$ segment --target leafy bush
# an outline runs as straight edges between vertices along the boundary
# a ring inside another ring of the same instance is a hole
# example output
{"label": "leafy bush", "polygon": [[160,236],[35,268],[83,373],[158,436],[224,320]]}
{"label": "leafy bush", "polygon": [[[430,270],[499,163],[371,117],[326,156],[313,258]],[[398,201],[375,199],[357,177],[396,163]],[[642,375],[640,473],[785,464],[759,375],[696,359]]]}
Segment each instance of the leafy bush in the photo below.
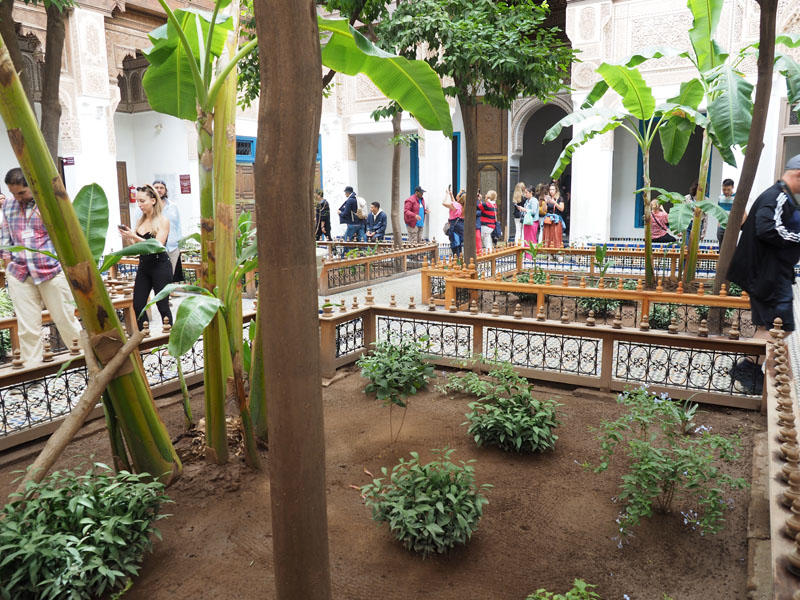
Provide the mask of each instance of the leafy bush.
{"label": "leafy bush", "polygon": [[369,354],[362,356],[356,363],[361,369],[362,376],[370,380],[365,389],[365,393],[375,393],[377,398],[388,404],[394,404],[406,408],[406,397],[413,395],[426,386],[435,368],[425,362],[422,350],[417,342],[407,339],[401,339],[396,342],[375,342],[373,351]]}
{"label": "leafy bush", "polygon": [[[595,316],[600,317],[604,317],[612,315],[616,313],[622,305],[623,301],[605,298],[582,298],[577,299],[578,308],[584,313],[588,313],[591,309],[595,312]],[[632,279],[628,279],[623,284],[623,289],[628,290],[635,290],[637,286],[637,282]],[[606,288],[615,288],[617,285],[617,279],[611,278],[605,282]]]}
{"label": "leafy bush", "polygon": [[671,323],[672,318],[677,318],[677,309],[675,305],[671,304],[661,304],[657,303],[651,305],[649,316],[649,325],[651,329],[667,329]]}
{"label": "leafy bush", "polygon": [[554,432],[559,424],[556,412],[558,403],[549,399],[540,400],[533,397],[533,387],[526,379],[517,375],[509,362],[494,366],[489,373],[489,380],[484,380],[474,373],[463,375],[451,375],[443,391],[465,392],[478,397],[478,401],[469,404],[470,412],[466,414],[469,425],[468,431],[478,445],[493,445],[505,451],[526,452],[546,451],[553,448],[558,437]]}
{"label": "leafy bush", "polygon": [[158,515],[159,506],[170,499],[164,494],[164,485],[147,474],[114,473],[105,465],[97,463],[83,475],[67,470],[54,472],[38,484],[30,483],[22,496],[8,504],[0,512],[0,598],[18,600],[93,599],[123,587],[138,572],[144,552],[151,549],[150,532],[160,535],[152,523],[165,515]]}
{"label": "leafy bush", "polygon": [[572,588],[565,595],[555,594],[544,589],[539,589],[534,593],[528,596],[525,600],[601,600],[601,597],[593,590],[596,586],[587,583],[580,579],[575,579]]}
{"label": "leafy bush", "polygon": [[650,517],[654,511],[669,513],[676,497],[682,497],[683,502],[694,504],[682,511],[684,523],[702,534],[720,532],[724,523],[724,512],[731,502],[723,499],[723,488],[740,489],[748,485],[743,478],[735,478],[721,470],[722,464],[738,460],[739,439],[711,433],[711,427],[693,425],[697,405],[672,401],[666,394],[656,395],[643,388],[626,391],[618,396],[618,402],[627,408],[627,413],[615,421],[602,421],[598,437],[601,443],[600,462],[593,470],[600,472],[608,468],[617,446],[623,445],[629,470],[622,478],[621,491],[617,498],[626,505],[618,518],[621,546],[622,538],[629,535],[642,518]]}
{"label": "leafy bush", "polygon": [[440,458],[424,465],[420,464],[418,452],[410,452],[411,460],[400,459],[389,477],[385,466],[381,470],[383,476],[360,488],[366,504],[371,507],[374,521],[388,522],[391,532],[408,549],[426,556],[435,553],[444,553],[457,544],[465,544],[476,530],[484,505],[489,502],[481,492],[493,486],[488,484],[476,485],[472,461],[460,461],[460,466],[451,462],[452,448],[431,451]]}
{"label": "leafy bush", "polygon": [[[519,283],[527,283],[544,284],[546,280],[546,273],[539,267],[537,266],[532,269],[527,271],[523,271],[511,277],[505,277],[504,280],[509,281],[514,280]],[[538,294],[516,293],[520,302],[535,302]]]}

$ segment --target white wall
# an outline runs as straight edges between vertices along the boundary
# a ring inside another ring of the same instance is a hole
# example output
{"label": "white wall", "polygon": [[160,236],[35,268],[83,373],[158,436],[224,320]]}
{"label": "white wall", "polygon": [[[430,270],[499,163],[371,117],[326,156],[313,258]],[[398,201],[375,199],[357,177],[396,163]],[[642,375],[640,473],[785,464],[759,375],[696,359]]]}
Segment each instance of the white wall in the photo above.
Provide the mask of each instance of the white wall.
{"label": "white wall", "polygon": [[[635,199],[634,192],[636,188],[637,176],[638,147],[633,137],[619,128],[614,131],[613,175],[610,223],[611,237],[638,237],[643,235],[642,230],[634,227],[635,209]],[[573,175],[573,180],[584,176],[576,171]]]}
{"label": "white wall", "polygon": [[[150,111],[136,114],[116,113],[114,119],[117,138],[117,160],[126,162],[128,180],[131,185],[139,186],[157,179],[163,179],[167,185],[170,201],[178,205],[181,216],[181,236],[198,230],[200,220],[198,167],[192,124],[173,117]],[[191,193],[181,195],[179,181],[180,174],[190,174]],[[116,247],[120,247],[121,243],[117,234]]]}

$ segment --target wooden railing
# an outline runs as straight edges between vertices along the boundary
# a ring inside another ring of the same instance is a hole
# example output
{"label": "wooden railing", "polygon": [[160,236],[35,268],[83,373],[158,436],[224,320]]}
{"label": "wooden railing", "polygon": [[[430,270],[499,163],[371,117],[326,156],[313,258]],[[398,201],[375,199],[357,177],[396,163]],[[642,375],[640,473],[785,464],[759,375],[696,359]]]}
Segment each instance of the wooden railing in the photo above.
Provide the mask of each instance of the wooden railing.
{"label": "wooden railing", "polygon": [[[411,271],[421,269],[426,262],[435,262],[438,257],[438,244],[406,244],[399,250],[379,246],[376,253],[352,258],[334,258],[324,261],[319,278],[318,294],[337,293],[364,286],[377,281],[385,281],[402,276]],[[367,246],[371,249],[375,248],[375,244]]]}
{"label": "wooden railing", "polygon": [[667,393],[674,398],[691,398],[700,402],[752,409],[761,409],[763,390],[758,388],[757,376],[749,383],[740,383],[737,374],[743,366],[759,373],[765,352],[765,341],[755,339],[741,340],[681,333],[671,334],[619,326],[591,325],[548,319],[540,320],[487,313],[437,309],[434,304],[418,309],[412,301],[407,308],[371,305],[369,295],[366,304],[344,307],[335,313],[329,305],[320,317],[321,368],[323,377],[332,377],[336,369],[355,362],[375,341],[407,336],[426,345],[431,362],[442,365],[486,369],[485,359],[511,362],[521,374],[531,378],[605,390],[619,390],[644,384],[654,391]]}
{"label": "wooden railing", "polygon": [[767,415],[767,438],[769,529],[772,571],[772,592],[770,597],[776,600],[793,600],[797,598],[800,587],[800,541],[797,537],[800,532],[800,451],[795,411],[798,404],[795,381],[791,369],[788,347],[783,339],[783,333],[777,325],[771,330],[772,338],[768,348],[765,391]]}

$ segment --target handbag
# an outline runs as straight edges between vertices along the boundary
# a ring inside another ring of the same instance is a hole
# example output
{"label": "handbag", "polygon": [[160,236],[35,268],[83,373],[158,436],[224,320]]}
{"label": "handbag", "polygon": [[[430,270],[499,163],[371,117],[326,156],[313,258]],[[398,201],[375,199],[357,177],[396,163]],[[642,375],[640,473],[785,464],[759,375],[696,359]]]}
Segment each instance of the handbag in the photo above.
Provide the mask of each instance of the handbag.
{"label": "handbag", "polygon": [[523,225],[532,225],[539,219],[535,219],[533,214],[531,210],[529,210],[524,213],[523,221]]}
{"label": "handbag", "polygon": [[446,236],[447,235],[449,234],[450,226],[450,222],[448,221],[446,221],[443,226],[443,232]]}
{"label": "handbag", "polygon": [[544,219],[544,224],[547,225],[554,224],[555,222],[555,220],[552,215],[546,215]]}

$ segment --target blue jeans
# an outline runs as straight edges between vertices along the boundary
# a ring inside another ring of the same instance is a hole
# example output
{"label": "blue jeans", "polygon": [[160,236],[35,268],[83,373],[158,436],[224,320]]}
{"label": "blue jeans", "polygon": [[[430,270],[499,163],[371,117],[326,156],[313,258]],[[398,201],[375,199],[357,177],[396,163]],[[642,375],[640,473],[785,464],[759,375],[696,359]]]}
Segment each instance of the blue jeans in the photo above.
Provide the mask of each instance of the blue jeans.
{"label": "blue jeans", "polygon": [[365,241],[361,237],[361,224],[347,224],[345,235],[345,241]]}

